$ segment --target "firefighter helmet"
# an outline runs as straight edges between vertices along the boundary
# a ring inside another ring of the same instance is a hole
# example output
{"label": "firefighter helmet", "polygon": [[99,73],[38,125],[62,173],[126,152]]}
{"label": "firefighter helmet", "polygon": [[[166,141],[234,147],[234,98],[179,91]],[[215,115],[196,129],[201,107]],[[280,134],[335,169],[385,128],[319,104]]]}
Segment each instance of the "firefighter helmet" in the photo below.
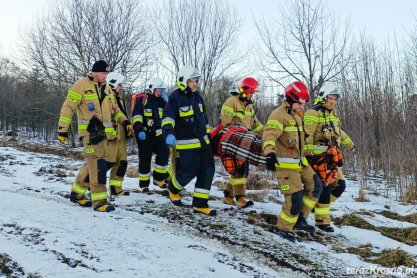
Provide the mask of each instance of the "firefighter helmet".
{"label": "firefighter helmet", "polygon": [[259,82],[255,79],[251,77],[245,77],[237,87],[238,89],[240,94],[244,97],[249,97],[255,93],[255,92],[259,92]]}
{"label": "firefighter helmet", "polygon": [[123,86],[124,79],[125,79],[123,75],[121,73],[115,72],[110,72],[107,77],[107,82],[113,90],[114,89],[119,85],[119,84]]}
{"label": "firefighter helmet", "polygon": [[187,81],[191,79],[198,79],[202,76],[201,75],[196,69],[191,66],[187,65],[185,65],[179,70],[176,84],[179,87],[183,90],[187,87]]}
{"label": "firefighter helmet", "polygon": [[285,88],[285,99],[290,103],[304,103],[308,101],[309,97],[309,91],[306,85],[303,83],[299,81],[295,81],[289,85]]}
{"label": "firefighter helmet", "polygon": [[339,88],[337,87],[335,83],[330,82],[326,82],[320,89],[317,98],[316,102],[321,102],[326,101],[328,96],[331,95],[335,95],[338,99],[341,95]]}

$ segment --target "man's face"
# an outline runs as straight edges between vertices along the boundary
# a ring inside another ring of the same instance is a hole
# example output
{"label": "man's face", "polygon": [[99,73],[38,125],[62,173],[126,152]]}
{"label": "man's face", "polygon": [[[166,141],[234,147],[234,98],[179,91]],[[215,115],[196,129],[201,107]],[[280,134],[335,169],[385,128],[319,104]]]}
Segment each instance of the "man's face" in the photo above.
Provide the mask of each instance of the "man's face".
{"label": "man's face", "polygon": [[159,88],[155,88],[154,91],[154,93],[155,97],[159,97],[157,98],[161,97],[162,91],[163,90]]}
{"label": "man's face", "polygon": [[120,93],[124,88],[123,87],[120,83],[115,89],[116,94],[117,93]]}
{"label": "man's face", "polygon": [[337,96],[333,95],[328,95],[327,98],[327,102],[330,106],[335,107],[338,99]]}
{"label": "man's face", "polygon": [[292,108],[293,111],[297,113],[302,112],[304,107],[304,104],[300,103],[293,103],[291,108]]}
{"label": "man's face", "polygon": [[187,82],[187,87],[189,87],[192,92],[196,92],[198,88],[198,85],[199,79],[195,78],[191,79],[190,78]]}
{"label": "man's face", "polygon": [[92,72],[92,75],[97,79],[99,83],[102,83],[105,79],[106,81],[107,75],[108,77],[108,72]]}

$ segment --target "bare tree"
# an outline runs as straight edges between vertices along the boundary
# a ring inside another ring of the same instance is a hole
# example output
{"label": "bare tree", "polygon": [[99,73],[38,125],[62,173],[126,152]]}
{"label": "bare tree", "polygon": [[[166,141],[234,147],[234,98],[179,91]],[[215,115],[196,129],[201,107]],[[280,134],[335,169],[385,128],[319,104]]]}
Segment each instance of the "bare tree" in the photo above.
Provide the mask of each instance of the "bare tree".
{"label": "bare tree", "polygon": [[242,52],[237,50],[235,42],[239,24],[239,20],[235,11],[230,8],[228,4],[223,1],[219,0],[206,1],[202,0],[166,0],[160,9],[158,19],[156,23],[160,41],[166,54],[167,59],[160,62],[170,71],[175,75],[181,66],[186,64],[191,65],[198,69],[202,75],[202,89],[209,87],[213,84],[214,80],[225,74],[226,71],[236,64],[240,57]]}
{"label": "bare tree", "polygon": [[289,79],[305,82],[312,93],[319,85],[316,79],[320,78],[322,82],[333,79],[339,75],[347,65],[351,57],[347,51],[349,42],[349,25],[347,21],[343,26],[321,0],[291,0],[283,9],[278,12],[278,17],[270,22],[264,21],[255,21],[262,47],[259,53],[260,66],[268,78],[282,85],[282,81]]}
{"label": "bare tree", "polygon": [[97,59],[105,59],[113,70],[120,70],[134,81],[141,74],[147,65],[153,41],[148,31],[148,23],[146,12],[139,1],[135,0],[72,0],[55,2],[47,16],[41,18],[26,32],[24,50],[27,58],[26,63],[31,66],[39,67],[46,78],[53,85],[63,94],[66,88],[78,78],[86,74]]}

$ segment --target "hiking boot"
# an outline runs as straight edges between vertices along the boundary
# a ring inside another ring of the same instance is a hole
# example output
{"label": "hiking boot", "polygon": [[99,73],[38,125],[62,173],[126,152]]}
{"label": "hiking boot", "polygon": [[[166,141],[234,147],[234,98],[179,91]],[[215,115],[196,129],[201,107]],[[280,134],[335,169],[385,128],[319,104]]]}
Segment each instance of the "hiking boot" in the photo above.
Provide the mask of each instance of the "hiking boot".
{"label": "hiking boot", "polygon": [[315,231],[315,227],[311,225],[308,224],[305,218],[301,217],[298,217],[296,224],[295,223],[294,228],[298,230],[302,230],[310,233],[314,233]]}
{"label": "hiking boot", "polygon": [[229,191],[225,190],[223,191],[224,195],[223,203],[230,205],[236,205],[236,204],[233,197]]}
{"label": "hiking boot", "polygon": [[283,238],[292,242],[295,242],[296,240],[296,239],[292,232],[289,232],[281,230],[276,227],[274,227],[271,232],[278,235]]}
{"label": "hiking boot", "polygon": [[247,208],[254,205],[254,202],[250,200],[246,200],[245,197],[246,196],[236,196],[236,201],[237,199],[236,203],[237,207],[241,208],[244,209],[242,208]]}
{"label": "hiking boot", "polygon": [[105,212],[110,212],[115,210],[115,207],[112,205],[108,203],[104,203],[100,204],[94,207],[94,211]]}
{"label": "hiking boot", "polygon": [[194,213],[199,213],[204,214],[210,216],[215,216],[217,215],[217,211],[215,210],[213,210],[209,208],[202,208],[194,207],[193,210]]}
{"label": "hiking boot", "polygon": [[76,192],[71,192],[70,195],[70,201],[79,205],[83,207],[92,207],[92,201],[85,198],[85,196],[80,197]]}
{"label": "hiking boot", "polygon": [[167,187],[167,185],[165,181],[160,181],[154,180],[153,183],[155,185],[162,189],[166,189]]}
{"label": "hiking boot", "polygon": [[172,193],[168,188],[169,198],[170,200],[174,205],[179,206],[183,206],[183,204],[181,200],[181,197],[179,193],[177,194]]}
{"label": "hiking boot", "polygon": [[130,194],[130,192],[122,190],[118,191],[117,192],[116,187],[112,186],[110,186],[110,191],[111,195],[116,196],[129,196]]}
{"label": "hiking boot", "polygon": [[316,225],[316,227],[325,232],[333,233],[334,232],[334,228],[329,225],[331,224],[325,224],[323,225]]}

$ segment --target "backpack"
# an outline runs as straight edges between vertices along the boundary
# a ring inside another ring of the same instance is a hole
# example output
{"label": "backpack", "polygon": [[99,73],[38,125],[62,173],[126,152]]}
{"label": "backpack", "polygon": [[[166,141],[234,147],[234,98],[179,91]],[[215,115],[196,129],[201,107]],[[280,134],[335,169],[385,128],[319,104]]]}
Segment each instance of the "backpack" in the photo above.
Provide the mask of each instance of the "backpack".
{"label": "backpack", "polygon": [[135,93],[131,98],[131,116],[133,112],[133,110],[137,101],[142,98],[142,102],[143,106],[145,106],[147,102],[148,95],[145,93],[141,92],[139,93]]}

